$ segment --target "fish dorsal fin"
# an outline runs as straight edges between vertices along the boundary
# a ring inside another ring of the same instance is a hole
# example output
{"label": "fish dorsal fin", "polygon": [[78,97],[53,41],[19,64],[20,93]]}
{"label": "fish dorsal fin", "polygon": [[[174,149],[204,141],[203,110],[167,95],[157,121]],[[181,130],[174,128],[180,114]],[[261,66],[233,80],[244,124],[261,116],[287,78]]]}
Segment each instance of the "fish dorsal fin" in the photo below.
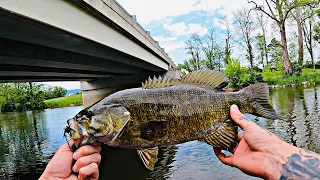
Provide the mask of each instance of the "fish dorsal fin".
{"label": "fish dorsal fin", "polygon": [[157,88],[161,88],[171,86],[178,84],[185,84],[194,85],[212,88],[219,89],[226,87],[229,81],[225,74],[221,73],[220,71],[214,70],[199,70],[190,73],[186,75],[180,79],[175,79],[171,77],[163,77],[159,76],[158,78],[154,77],[152,80],[150,77],[143,83],[142,84],[142,88],[147,89]]}
{"label": "fish dorsal fin", "polygon": [[156,146],[155,148],[145,149],[137,150],[137,152],[139,156],[143,162],[146,168],[150,170],[153,170],[154,168],[154,166],[157,161],[158,149]]}
{"label": "fish dorsal fin", "polygon": [[207,136],[207,137],[200,140],[201,141],[205,142],[215,148],[223,150],[228,150],[232,149],[236,146],[237,142],[238,128],[236,124],[232,121],[230,120],[228,120],[222,124],[217,130],[213,131],[211,135]]}

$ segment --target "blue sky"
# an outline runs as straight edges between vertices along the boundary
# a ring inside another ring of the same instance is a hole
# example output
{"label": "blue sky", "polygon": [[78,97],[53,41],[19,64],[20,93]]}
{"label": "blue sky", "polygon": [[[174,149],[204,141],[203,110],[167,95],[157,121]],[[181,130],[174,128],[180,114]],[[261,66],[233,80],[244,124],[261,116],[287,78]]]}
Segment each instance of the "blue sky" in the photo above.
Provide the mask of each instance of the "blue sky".
{"label": "blue sky", "polygon": [[[136,15],[138,21],[144,29],[151,32],[151,36],[161,44],[159,45],[165,49],[165,50],[176,64],[183,62],[183,60],[187,59],[187,55],[185,49],[185,43],[189,38],[191,34],[196,33],[202,35],[206,34],[211,27],[222,31],[221,26],[218,22],[222,15],[231,14],[232,10],[239,8],[243,6],[250,7],[246,0],[160,0],[116,0],[132,15]],[[80,82],[50,82],[49,85],[59,85],[69,89],[76,89],[80,88]]]}

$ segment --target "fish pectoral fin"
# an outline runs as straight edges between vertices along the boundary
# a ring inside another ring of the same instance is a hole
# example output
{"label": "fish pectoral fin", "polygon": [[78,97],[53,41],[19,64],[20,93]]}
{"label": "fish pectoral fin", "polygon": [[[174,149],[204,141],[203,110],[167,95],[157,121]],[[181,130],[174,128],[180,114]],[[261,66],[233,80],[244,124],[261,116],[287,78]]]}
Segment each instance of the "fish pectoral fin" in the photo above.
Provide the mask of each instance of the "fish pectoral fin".
{"label": "fish pectoral fin", "polygon": [[142,161],[147,169],[152,170],[154,169],[154,166],[157,161],[158,149],[156,146],[155,148],[145,149],[137,150],[137,152]]}
{"label": "fish pectoral fin", "polygon": [[227,120],[216,130],[212,132],[212,134],[200,140],[201,141],[205,142],[215,148],[223,150],[228,150],[233,149],[236,145],[237,143],[238,127],[233,121],[229,120]]}

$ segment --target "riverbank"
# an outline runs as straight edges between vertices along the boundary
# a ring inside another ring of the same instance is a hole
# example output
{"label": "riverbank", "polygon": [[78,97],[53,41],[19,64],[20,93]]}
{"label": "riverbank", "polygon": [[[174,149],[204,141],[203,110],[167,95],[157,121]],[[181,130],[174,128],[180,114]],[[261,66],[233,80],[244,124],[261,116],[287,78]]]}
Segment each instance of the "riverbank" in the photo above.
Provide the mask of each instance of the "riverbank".
{"label": "riverbank", "polygon": [[263,80],[269,84],[271,86],[291,86],[302,85],[311,84],[320,83],[320,69],[313,69],[305,68],[307,69],[302,69],[302,74],[298,76],[299,75],[293,75],[289,77],[285,77],[284,75],[277,71],[268,72],[264,72],[262,73],[263,77]]}
{"label": "riverbank", "polygon": [[73,95],[64,97],[57,98],[46,100],[44,101],[46,108],[55,108],[66,107],[77,106],[81,106],[83,102],[82,98],[82,94],[75,94],[77,95]]}

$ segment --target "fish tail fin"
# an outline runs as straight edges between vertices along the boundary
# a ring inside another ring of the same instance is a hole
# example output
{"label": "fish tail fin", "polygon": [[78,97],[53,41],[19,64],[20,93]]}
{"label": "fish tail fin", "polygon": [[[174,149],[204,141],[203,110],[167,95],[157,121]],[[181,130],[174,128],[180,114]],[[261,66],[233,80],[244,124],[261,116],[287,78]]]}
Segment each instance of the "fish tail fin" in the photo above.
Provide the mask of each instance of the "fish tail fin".
{"label": "fish tail fin", "polygon": [[237,146],[238,132],[238,127],[233,121],[229,120],[227,120],[216,130],[214,131],[208,136],[200,140],[200,141],[205,142],[215,148],[223,150],[228,150],[232,149]]}
{"label": "fish tail fin", "polygon": [[269,89],[267,83],[258,83],[251,85],[241,90],[242,91],[251,93],[254,99],[253,105],[254,109],[254,114],[257,115],[262,116],[269,119],[277,119],[278,117],[275,110],[273,108],[270,104],[269,101]]}

